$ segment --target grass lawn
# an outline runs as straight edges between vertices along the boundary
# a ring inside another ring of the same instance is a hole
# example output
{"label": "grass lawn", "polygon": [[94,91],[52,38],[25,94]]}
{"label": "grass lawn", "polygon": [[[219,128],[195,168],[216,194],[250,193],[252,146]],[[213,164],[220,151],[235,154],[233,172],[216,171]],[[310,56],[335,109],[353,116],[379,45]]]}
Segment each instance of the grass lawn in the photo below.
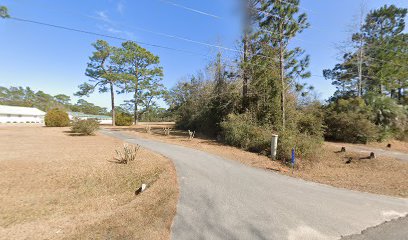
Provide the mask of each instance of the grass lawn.
{"label": "grass lawn", "polygon": [[[145,138],[149,138],[190,147],[211,153],[255,167],[261,168],[273,171],[279,171],[283,174],[302,179],[330,185],[337,187],[385,195],[401,197],[408,197],[408,163],[388,158],[380,157],[370,160],[355,160],[350,164],[344,164],[349,156],[355,159],[363,158],[368,156],[354,153],[339,154],[334,152],[341,150],[334,148],[328,144],[325,144],[319,154],[315,159],[302,160],[298,159],[298,168],[293,171],[278,161],[271,161],[268,157],[249,152],[233,147],[225,145],[211,139],[196,138],[192,140],[188,140],[188,133],[182,131],[174,130],[170,136],[164,136],[163,129],[164,125],[151,125],[151,134],[147,134],[144,126],[118,128],[130,134],[134,134]],[[166,127],[173,127],[170,124]]]}
{"label": "grass lawn", "polygon": [[[86,137],[70,136],[67,128],[48,128],[37,126],[3,126],[0,129],[0,239],[169,239],[171,222],[175,214],[178,195],[178,190],[175,169],[169,160],[144,149],[140,150],[136,161],[126,165],[111,163],[115,150],[124,145],[121,141],[101,135]],[[137,197],[133,193],[142,183],[153,182],[150,188]]]}

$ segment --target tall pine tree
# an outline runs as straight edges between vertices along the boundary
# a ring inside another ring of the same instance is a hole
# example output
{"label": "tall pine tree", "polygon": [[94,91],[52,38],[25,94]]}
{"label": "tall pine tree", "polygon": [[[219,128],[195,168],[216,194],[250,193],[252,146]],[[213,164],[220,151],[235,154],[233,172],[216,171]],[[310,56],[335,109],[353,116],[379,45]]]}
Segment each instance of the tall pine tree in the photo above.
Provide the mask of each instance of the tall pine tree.
{"label": "tall pine tree", "polygon": [[304,50],[298,47],[291,49],[289,47],[290,40],[291,40],[309,26],[307,19],[307,15],[304,13],[299,13],[299,0],[287,0],[283,1],[279,0],[262,0],[259,17],[260,23],[260,27],[262,31],[260,35],[261,41],[268,44],[278,51],[278,57],[274,59],[279,63],[280,100],[281,120],[281,125],[282,129],[286,129],[286,122],[287,118],[286,113],[286,100],[289,89],[295,85],[296,78],[306,78],[310,77],[310,73],[307,69],[309,62],[309,56],[304,54]]}

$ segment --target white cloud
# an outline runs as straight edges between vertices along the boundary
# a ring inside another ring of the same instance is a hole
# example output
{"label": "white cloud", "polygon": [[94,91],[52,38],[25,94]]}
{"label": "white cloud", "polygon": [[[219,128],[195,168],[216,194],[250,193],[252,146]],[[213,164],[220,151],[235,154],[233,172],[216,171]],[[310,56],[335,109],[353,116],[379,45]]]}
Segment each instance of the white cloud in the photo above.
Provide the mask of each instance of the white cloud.
{"label": "white cloud", "polygon": [[112,24],[113,22],[108,15],[106,11],[96,11],[96,16],[92,17],[95,19],[102,21],[106,23]]}
{"label": "white cloud", "polygon": [[121,1],[118,1],[117,6],[117,11],[121,14],[123,14],[125,9],[125,2],[123,0],[119,0]]}

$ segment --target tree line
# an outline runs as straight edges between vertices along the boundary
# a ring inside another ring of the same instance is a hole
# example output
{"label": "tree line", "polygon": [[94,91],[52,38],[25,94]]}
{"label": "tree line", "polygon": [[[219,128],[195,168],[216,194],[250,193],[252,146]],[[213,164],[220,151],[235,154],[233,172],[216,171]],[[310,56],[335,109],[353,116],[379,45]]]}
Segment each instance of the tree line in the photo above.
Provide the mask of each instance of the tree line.
{"label": "tree line", "polygon": [[63,94],[59,94],[54,96],[46,93],[42,91],[35,91],[28,87],[10,87],[8,88],[0,86],[0,104],[5,105],[27,107],[34,107],[46,112],[52,109],[57,108],[67,111],[77,112],[81,112],[86,114],[99,115],[110,115],[106,108],[100,107],[93,104],[83,99],[79,99],[76,103],[72,103],[70,96]]}
{"label": "tree line", "polygon": [[341,49],[342,61],[330,69],[324,70],[324,75],[338,89],[330,100],[327,109],[326,120],[327,130],[326,135],[329,139],[356,142],[363,142],[381,140],[394,137],[401,139],[408,139],[408,96],[407,92],[408,84],[408,34],[404,32],[407,9],[398,7],[394,5],[386,5],[378,9],[372,10],[360,18],[363,20],[358,24],[356,31],[350,34],[347,49]]}
{"label": "tree line", "polygon": [[178,128],[195,130],[209,136],[213,136],[229,144],[260,152],[268,152],[272,133],[280,136],[278,156],[282,159],[290,159],[290,149],[294,147],[299,155],[310,156],[316,153],[324,139],[352,142],[364,142],[380,140],[392,137],[402,139],[407,138],[408,130],[407,90],[408,77],[407,73],[408,48],[407,35],[404,31],[407,9],[392,5],[373,10],[363,16],[358,31],[351,34],[347,50],[341,54],[343,61],[333,68],[324,71],[324,77],[333,83],[337,90],[333,97],[325,104],[319,101],[311,84],[300,83],[312,77],[308,69],[310,57],[304,50],[291,43],[292,39],[310,26],[307,15],[299,10],[299,0],[282,1],[276,0],[243,0],[244,23],[242,30],[242,55],[235,64],[227,62],[220,53],[216,57],[204,70],[180,82],[170,90],[166,98],[170,111],[176,116]]}

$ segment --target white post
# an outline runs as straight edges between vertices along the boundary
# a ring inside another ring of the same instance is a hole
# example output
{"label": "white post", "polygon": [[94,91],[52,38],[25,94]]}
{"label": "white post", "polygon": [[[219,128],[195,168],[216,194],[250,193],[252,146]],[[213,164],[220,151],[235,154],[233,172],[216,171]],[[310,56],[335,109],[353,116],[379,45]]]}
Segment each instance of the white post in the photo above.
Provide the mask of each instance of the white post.
{"label": "white post", "polygon": [[271,148],[271,154],[272,160],[276,160],[277,151],[278,143],[278,135],[274,135],[276,134],[272,135]]}

